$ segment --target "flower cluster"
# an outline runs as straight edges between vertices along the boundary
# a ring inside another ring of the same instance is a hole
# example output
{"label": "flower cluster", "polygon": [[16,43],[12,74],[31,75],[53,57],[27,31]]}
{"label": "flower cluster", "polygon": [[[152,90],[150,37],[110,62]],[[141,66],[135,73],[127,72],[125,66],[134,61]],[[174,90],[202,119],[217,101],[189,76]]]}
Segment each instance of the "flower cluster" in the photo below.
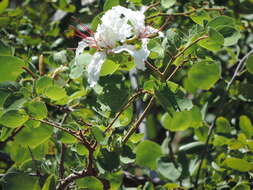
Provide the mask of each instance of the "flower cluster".
{"label": "flower cluster", "polygon": [[[96,84],[99,79],[100,71],[108,53],[113,53],[117,54],[123,52],[127,52],[134,58],[134,62],[137,68],[143,70],[146,68],[144,62],[148,57],[150,52],[147,47],[148,41],[148,36],[154,33],[158,33],[158,30],[153,28],[149,26],[145,26],[145,21],[144,10],[138,11],[134,11],[121,6],[116,6],[111,9],[104,14],[101,19],[101,24],[99,24],[95,33],[90,30],[86,26],[82,25],[83,29],[90,35],[88,36],[78,31],[78,35],[83,39],[80,41],[76,50],[76,59],[83,51],[87,47],[95,48],[97,50],[94,54],[91,61],[88,65],[86,69],[88,74],[88,82],[92,88]],[[135,38],[141,42],[141,48],[137,48],[133,45],[126,42],[131,38]],[[79,64],[76,61],[75,64]]]}

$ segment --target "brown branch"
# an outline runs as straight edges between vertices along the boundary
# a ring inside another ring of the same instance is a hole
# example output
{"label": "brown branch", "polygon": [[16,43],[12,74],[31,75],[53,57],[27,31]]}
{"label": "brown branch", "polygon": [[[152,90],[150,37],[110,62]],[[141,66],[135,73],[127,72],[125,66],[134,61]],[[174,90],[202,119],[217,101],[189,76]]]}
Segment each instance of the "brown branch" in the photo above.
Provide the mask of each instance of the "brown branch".
{"label": "brown branch", "polygon": [[73,136],[79,140],[80,141],[81,141],[80,137],[75,133],[77,132],[71,129],[62,127],[59,123],[53,122],[47,120],[43,120],[39,119],[30,118],[31,120],[40,121],[42,123],[47,124],[51,126],[67,133]]}
{"label": "brown branch", "polygon": [[112,122],[109,124],[104,132],[105,133],[109,131],[112,127],[115,122],[116,122],[119,117],[131,104],[136,98],[142,94],[148,93],[151,94],[149,91],[143,90],[139,90],[141,91],[136,92],[128,101],[124,107],[119,111],[121,112],[118,112]]}
{"label": "brown branch", "polygon": [[27,73],[31,75],[33,79],[36,79],[37,78],[35,73],[30,70],[30,69],[26,67],[22,67],[22,69],[24,69]]}
{"label": "brown branch", "polygon": [[182,66],[187,62],[189,61],[187,60],[185,60],[182,62],[177,66],[176,67],[173,71],[169,76],[167,79],[168,80],[170,80]]}
{"label": "brown branch", "polygon": [[101,179],[97,177],[97,173],[95,169],[93,167],[93,162],[94,158],[93,155],[96,148],[96,143],[95,146],[92,146],[90,142],[83,136],[82,131],[79,131],[79,137],[80,135],[81,142],[88,150],[88,152],[87,167],[88,168],[78,172],[74,172],[68,176],[64,179],[61,180],[58,184],[56,190],[65,190],[70,184],[74,182],[74,180],[88,176],[93,176],[97,178],[101,181]]}
{"label": "brown branch", "polygon": [[140,117],[133,125],[124,137],[123,136],[122,144],[125,144],[131,136],[138,128],[143,119],[144,119],[152,107],[155,102],[155,97],[153,96],[150,100],[147,106],[143,112]]}
{"label": "brown branch", "polygon": [[[65,170],[64,165],[65,158],[65,154],[67,147],[64,143],[61,143],[61,153],[60,157],[59,172],[59,178],[62,179],[64,178],[64,174]],[[69,113],[64,113],[63,117],[60,123],[61,128],[62,126],[65,122],[66,121],[68,116],[69,116]]]}
{"label": "brown branch", "polygon": [[160,78],[162,75],[162,74],[158,68],[157,68],[147,61],[145,61],[145,65],[149,68],[154,72],[158,74]]}
{"label": "brown branch", "polygon": [[163,17],[172,16],[183,16],[187,17],[193,13],[201,10],[210,11],[217,11],[222,12],[227,8],[200,8],[196,9],[193,9],[193,10],[181,13],[158,13],[158,14],[147,17],[146,20],[152,19],[157,17],[161,17],[165,16]]}
{"label": "brown branch", "polygon": [[185,53],[185,51],[195,44],[204,39],[208,38],[208,35],[203,35],[205,36],[202,36],[198,38],[185,47],[184,48],[183,50],[179,52],[173,57],[172,58],[168,64],[167,65],[163,73],[162,72],[163,76],[162,79],[165,80],[167,79],[167,77],[169,70],[170,65],[179,57]]}
{"label": "brown branch", "polygon": [[65,156],[66,148],[67,148],[65,144],[63,143],[61,143],[61,154],[60,158],[59,171],[59,178],[62,179],[64,178],[64,173],[65,169],[64,166]]}
{"label": "brown branch", "polygon": [[150,9],[159,5],[161,3],[159,2],[152,4],[147,7],[146,11]]}

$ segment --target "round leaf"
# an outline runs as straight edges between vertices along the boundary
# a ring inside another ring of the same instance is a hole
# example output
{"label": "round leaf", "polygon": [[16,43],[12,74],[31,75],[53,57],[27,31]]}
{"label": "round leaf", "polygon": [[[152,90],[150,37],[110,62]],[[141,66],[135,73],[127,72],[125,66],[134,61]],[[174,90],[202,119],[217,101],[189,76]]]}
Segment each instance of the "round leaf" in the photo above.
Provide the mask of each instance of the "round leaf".
{"label": "round leaf", "polygon": [[19,144],[23,146],[28,146],[32,148],[34,148],[41,144],[50,138],[53,132],[53,127],[50,126],[45,124],[41,124],[40,127],[35,128],[29,127],[28,126],[21,130],[15,137],[15,141]]}
{"label": "round leaf", "polygon": [[96,178],[92,176],[87,176],[89,177],[83,177],[85,178],[78,179],[75,181],[78,187],[82,188],[86,188],[90,190],[103,190],[103,184]]}
{"label": "round leaf", "polygon": [[193,65],[188,74],[189,79],[192,84],[196,87],[202,89],[208,90],[209,89],[219,80],[221,72],[220,67],[221,66],[217,63],[210,63],[206,61],[202,61],[204,62],[195,63],[197,64]]}
{"label": "round leaf", "polygon": [[249,72],[253,75],[253,55],[252,55],[250,56],[249,56],[246,63],[246,67]]}
{"label": "round leaf", "polygon": [[33,102],[28,105],[28,112],[33,118],[38,119],[42,119],[46,118],[48,113],[47,108],[44,102],[42,102],[36,101],[38,102]]}
{"label": "round leaf", "polygon": [[46,96],[51,99],[57,101],[55,100],[59,100],[66,97],[67,95],[65,89],[59,86],[55,85],[53,86],[52,86],[46,89],[45,93],[45,97]]}
{"label": "round leaf", "polygon": [[1,124],[7,127],[12,128],[16,128],[22,126],[29,118],[25,111],[23,110],[12,110],[5,112],[0,118],[0,124]]}
{"label": "round leaf", "polygon": [[161,146],[156,143],[148,140],[146,140],[142,142],[136,147],[136,163],[141,166],[147,167],[151,169],[156,169],[157,167],[157,160],[162,154]]}
{"label": "round leaf", "polygon": [[242,172],[246,172],[252,169],[253,167],[253,165],[248,162],[245,160],[233,157],[228,157],[230,158],[226,158],[226,160],[224,162],[225,165],[232,169],[237,170]]}
{"label": "round leaf", "polygon": [[22,72],[24,71],[22,67],[26,66],[25,62],[22,60],[16,57],[12,56],[0,56],[0,82],[11,81],[15,81]]}

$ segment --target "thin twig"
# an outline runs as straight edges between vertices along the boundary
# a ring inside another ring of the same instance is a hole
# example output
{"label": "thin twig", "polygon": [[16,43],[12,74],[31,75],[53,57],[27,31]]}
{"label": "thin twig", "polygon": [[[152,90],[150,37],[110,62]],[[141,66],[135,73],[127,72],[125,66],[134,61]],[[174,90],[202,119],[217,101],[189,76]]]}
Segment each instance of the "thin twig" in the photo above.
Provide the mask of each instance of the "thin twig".
{"label": "thin twig", "polygon": [[28,149],[30,153],[32,160],[32,161],[34,165],[34,169],[36,172],[36,176],[41,177],[41,174],[39,168],[37,167],[37,163],[32,152],[32,151],[28,145]]}
{"label": "thin twig", "polygon": [[146,66],[159,75],[160,78],[162,75],[162,74],[158,68],[157,68],[147,61],[145,61]]}
{"label": "thin twig", "polygon": [[153,96],[150,100],[147,106],[140,117],[133,125],[124,137],[123,136],[122,144],[125,144],[131,136],[137,129],[139,126],[139,125],[146,116],[152,107],[155,102],[155,97]]}
{"label": "thin twig", "polygon": [[225,8],[200,8],[196,9],[193,9],[193,10],[181,13],[159,13],[155,15],[152,15],[148,17],[146,17],[146,20],[151,19],[158,17],[167,16],[185,16],[187,17],[193,13],[201,10],[210,11],[220,11],[220,12],[225,10]]}
{"label": "thin twig", "polygon": [[190,48],[192,46],[200,41],[205,39],[208,38],[208,35],[203,35],[205,36],[202,36],[198,38],[185,47],[183,50],[179,52],[173,57],[172,58],[168,64],[167,65],[163,73],[163,79],[165,79],[166,80],[169,70],[171,64],[179,57],[184,54],[186,50]]}
{"label": "thin twig", "polygon": [[26,67],[22,67],[22,69],[24,69],[27,73],[31,75],[33,79],[36,79],[37,78],[35,73],[33,73],[30,69]]}
{"label": "thin twig", "polygon": [[[67,148],[65,144],[63,143],[61,143],[61,150],[59,169],[59,178],[62,179],[64,178],[64,174],[65,170],[64,165],[65,157],[65,153]],[[61,128],[62,127],[66,120],[69,115],[69,113],[64,113],[63,117],[60,123]]]}
{"label": "thin twig", "polygon": [[75,133],[77,132],[73,130],[68,128],[61,127],[59,123],[53,122],[46,120],[37,119],[31,118],[31,120],[41,121],[39,122],[46,124],[47,124],[53,127],[61,130],[73,136],[79,140],[80,141],[81,141],[80,137]]}
{"label": "thin twig", "polygon": [[60,158],[59,171],[59,178],[62,179],[64,178],[64,174],[65,170],[64,166],[65,156],[66,148],[67,148],[65,144],[63,143],[61,143],[61,154]]}
{"label": "thin twig", "polygon": [[183,61],[177,66],[176,67],[166,80],[169,81],[176,73],[187,61],[188,63],[188,60],[185,60]]}
{"label": "thin twig", "polygon": [[249,52],[241,59],[240,60],[233,75],[231,79],[227,84],[226,91],[228,91],[231,85],[235,79],[238,74],[239,71],[243,64],[252,53],[253,55],[253,49]]}
{"label": "thin twig", "polygon": [[128,101],[124,107],[119,111],[121,112],[118,112],[113,120],[108,126],[104,132],[105,133],[109,131],[112,127],[115,122],[116,122],[119,117],[131,104],[136,98],[142,94],[147,93],[151,94],[150,93],[150,92],[145,90],[141,90],[137,92],[128,100]]}
{"label": "thin twig", "polygon": [[147,7],[146,11],[150,9],[159,5],[161,3],[159,2],[152,4]]}

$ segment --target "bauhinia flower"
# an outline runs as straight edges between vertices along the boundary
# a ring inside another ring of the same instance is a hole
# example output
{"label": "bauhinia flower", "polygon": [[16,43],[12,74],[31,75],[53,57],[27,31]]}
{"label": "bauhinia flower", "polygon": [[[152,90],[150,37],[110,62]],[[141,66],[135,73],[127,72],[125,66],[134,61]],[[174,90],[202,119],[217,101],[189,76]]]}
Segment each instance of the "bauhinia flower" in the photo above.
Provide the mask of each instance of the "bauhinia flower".
{"label": "bauhinia flower", "polygon": [[[88,65],[86,69],[88,74],[88,82],[90,85],[92,87],[96,85],[99,79],[100,71],[108,53],[113,53],[117,54],[125,51],[131,55],[134,59],[135,64],[138,69],[145,70],[145,66],[144,62],[148,57],[150,53],[147,47],[149,34],[158,33],[159,31],[149,26],[145,26],[145,20],[144,11],[134,11],[121,6],[116,6],[111,9],[104,14],[101,19],[101,24],[99,24],[95,33],[82,24],[81,27],[89,34],[86,35],[76,29],[77,36],[81,37],[83,39],[78,44],[76,51],[76,59],[83,51],[87,47],[94,48],[97,50],[94,54],[91,61]],[[136,48],[135,45],[128,44],[129,38],[138,40],[142,43],[140,48]],[[76,60],[75,64],[78,64]]]}

